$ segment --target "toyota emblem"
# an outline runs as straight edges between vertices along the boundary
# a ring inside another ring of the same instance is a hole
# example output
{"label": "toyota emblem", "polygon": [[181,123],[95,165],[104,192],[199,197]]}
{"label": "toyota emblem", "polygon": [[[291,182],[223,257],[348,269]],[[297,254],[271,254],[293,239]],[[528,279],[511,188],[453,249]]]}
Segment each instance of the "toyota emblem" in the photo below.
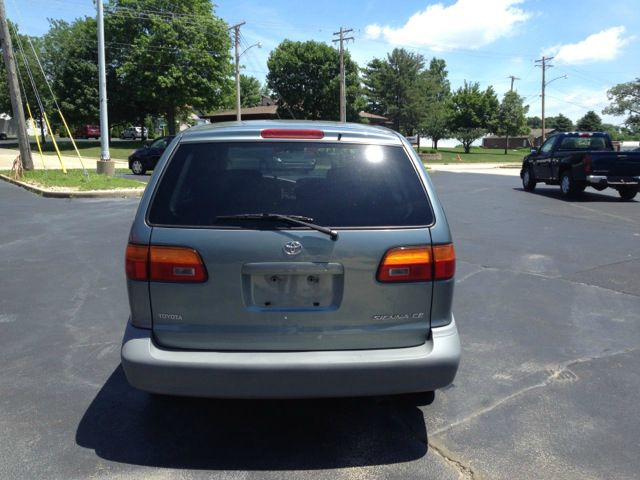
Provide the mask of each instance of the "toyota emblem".
{"label": "toyota emblem", "polygon": [[301,243],[297,241],[293,241],[286,243],[283,247],[284,253],[291,256],[300,254],[303,248]]}

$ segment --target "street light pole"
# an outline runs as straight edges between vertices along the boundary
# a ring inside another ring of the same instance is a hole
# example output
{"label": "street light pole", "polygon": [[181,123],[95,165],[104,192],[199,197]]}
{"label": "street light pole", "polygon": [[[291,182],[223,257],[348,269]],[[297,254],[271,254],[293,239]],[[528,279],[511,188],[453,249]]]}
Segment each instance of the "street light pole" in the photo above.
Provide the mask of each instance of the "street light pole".
{"label": "street light pole", "polygon": [[98,47],[99,91],[100,122],[101,140],[101,150],[100,159],[97,164],[97,173],[102,173],[112,176],[115,174],[115,163],[110,160],[109,143],[108,105],[107,101],[105,57],[104,40],[104,23],[103,0],[97,0],[97,25]]}

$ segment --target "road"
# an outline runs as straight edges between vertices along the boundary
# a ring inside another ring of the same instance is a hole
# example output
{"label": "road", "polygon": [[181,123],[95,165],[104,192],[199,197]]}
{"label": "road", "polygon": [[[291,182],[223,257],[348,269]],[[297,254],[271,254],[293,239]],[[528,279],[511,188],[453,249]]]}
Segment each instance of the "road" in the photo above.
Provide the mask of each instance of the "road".
{"label": "road", "polygon": [[536,194],[522,192],[517,177],[437,172],[432,177],[447,211],[459,257],[454,310],[463,342],[463,361],[454,385],[437,393],[434,404],[418,407],[386,398],[272,402],[158,398],[130,389],[119,365],[119,346],[128,310],[123,271],[123,252],[137,200],[59,200],[42,198],[0,182],[0,256],[2,279],[0,314],[0,479],[163,478],[277,479],[394,478],[446,479],[465,478],[599,478],[636,479],[640,470],[640,406],[635,398],[640,390],[640,202],[619,203],[615,192],[588,193],[581,202],[562,201],[555,187],[539,188]]}

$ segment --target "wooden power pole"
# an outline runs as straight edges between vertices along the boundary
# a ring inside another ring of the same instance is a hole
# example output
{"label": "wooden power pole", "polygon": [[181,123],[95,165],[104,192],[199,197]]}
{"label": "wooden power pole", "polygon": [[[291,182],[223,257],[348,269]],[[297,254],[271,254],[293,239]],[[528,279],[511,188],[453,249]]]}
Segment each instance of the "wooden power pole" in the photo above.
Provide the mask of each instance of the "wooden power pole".
{"label": "wooden power pole", "polygon": [[545,132],[545,94],[546,80],[545,82],[546,69],[553,66],[546,63],[555,57],[543,57],[539,60],[535,60],[535,63],[539,63],[542,70],[541,98],[541,109],[542,131],[542,135],[541,144],[544,143],[546,137]]}
{"label": "wooden power pole", "polygon": [[13,118],[17,120],[17,135],[19,143],[20,157],[21,166],[25,170],[33,170],[34,167],[31,155],[29,140],[27,133],[26,122],[17,73],[11,38],[7,21],[4,0],[0,0],[0,46],[3,51],[4,64],[6,68],[9,91],[13,114]]}
{"label": "wooden power pole", "polygon": [[346,122],[346,85],[344,61],[344,42],[350,40],[354,40],[354,37],[344,37],[345,34],[353,31],[353,29],[345,29],[341,27],[339,32],[334,32],[333,36],[339,36],[339,38],[333,40],[334,43],[339,41],[340,65],[340,122]]}

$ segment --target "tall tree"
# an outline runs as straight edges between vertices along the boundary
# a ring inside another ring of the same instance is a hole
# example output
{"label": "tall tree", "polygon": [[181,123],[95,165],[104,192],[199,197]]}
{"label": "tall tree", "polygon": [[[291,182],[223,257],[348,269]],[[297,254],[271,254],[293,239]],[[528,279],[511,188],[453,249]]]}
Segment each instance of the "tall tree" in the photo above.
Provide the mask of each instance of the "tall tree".
{"label": "tall tree", "polygon": [[[516,91],[508,91],[505,94],[498,110],[496,121],[496,133],[510,137],[528,133],[527,121],[525,116],[530,107],[523,104],[523,98],[518,95]],[[504,153],[507,155],[508,145],[505,141],[505,146]]]}
{"label": "tall tree", "polygon": [[572,120],[560,113],[556,116],[545,119],[547,128],[551,128],[556,129],[559,131],[574,131],[575,127]]}
{"label": "tall tree", "polygon": [[92,124],[97,122],[99,115],[98,72],[97,63],[97,29],[95,19],[87,17],[82,19],[77,19],[70,23],[62,20],[50,20],[50,28],[44,38],[44,55],[43,59],[44,67],[52,82],[52,87],[65,117],[70,126],[78,126],[82,124]]}
{"label": "tall tree", "polygon": [[[339,120],[339,102],[340,86],[339,71],[340,67],[338,51],[324,43],[314,41],[298,42],[284,39],[271,53],[267,62],[268,68],[267,85],[277,98],[279,112],[281,116],[299,119],[310,119]],[[347,121],[359,121],[358,113],[363,104],[359,82],[357,65],[351,58],[348,52],[345,52],[344,61],[345,69],[347,116]]]}
{"label": "tall tree", "polygon": [[615,86],[607,91],[607,96],[611,104],[602,111],[603,114],[622,115],[628,115],[624,123],[632,130],[637,130],[640,126],[640,78],[636,78],[635,80],[630,82],[619,84]]}
{"label": "tall tree", "polygon": [[223,105],[225,93],[229,89],[232,70],[230,54],[231,43],[225,22],[213,14],[212,0],[110,0],[107,6],[108,15],[105,28],[108,33],[110,52],[107,58],[112,70],[110,77],[115,83],[116,97],[122,101],[115,108],[121,112],[134,106],[136,115],[141,123],[147,114],[160,114],[166,117],[170,134],[176,131],[176,119],[190,109],[209,110]]}
{"label": "tall tree", "polygon": [[542,121],[540,117],[538,116],[535,116],[531,117],[527,117],[527,126],[530,128],[542,128]]}
{"label": "tall tree", "polygon": [[450,110],[449,101],[451,93],[450,90],[450,84],[447,78],[448,73],[446,69],[446,64],[444,60],[433,58],[430,63],[429,69],[425,73],[425,83],[426,90],[425,94],[424,115],[421,120],[419,127],[419,131],[424,135],[431,138],[433,148],[437,150],[437,145],[439,140],[445,138],[449,135],[449,122]]}
{"label": "tall tree", "polygon": [[490,85],[485,91],[480,90],[479,82],[469,83],[465,81],[464,85],[453,93],[451,99],[451,113],[449,125],[452,132],[462,144],[466,153],[469,153],[472,143],[495,127],[495,113],[500,105],[493,89]]}
{"label": "tall tree", "polygon": [[261,99],[261,85],[259,80],[254,77],[241,74],[240,77],[241,103],[241,107],[252,107],[260,105]]}
{"label": "tall tree", "polygon": [[404,49],[395,48],[385,59],[373,59],[364,71],[364,83],[370,112],[388,117],[392,121],[394,129],[406,135],[412,135],[418,129],[424,114],[425,102],[424,92],[427,88],[424,70],[425,63],[422,55],[409,52]]}
{"label": "tall tree", "polygon": [[580,131],[602,131],[603,127],[601,118],[593,111],[588,111],[584,116],[577,121],[577,129]]}

